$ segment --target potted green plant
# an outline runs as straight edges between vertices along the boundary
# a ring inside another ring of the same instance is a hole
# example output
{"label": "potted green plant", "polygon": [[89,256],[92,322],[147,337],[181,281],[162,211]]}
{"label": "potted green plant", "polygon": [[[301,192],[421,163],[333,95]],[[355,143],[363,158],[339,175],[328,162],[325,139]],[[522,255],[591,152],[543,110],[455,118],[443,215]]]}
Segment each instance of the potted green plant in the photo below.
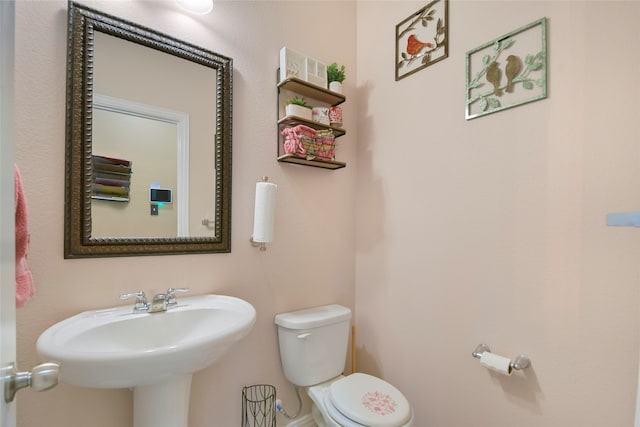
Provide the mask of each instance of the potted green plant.
{"label": "potted green plant", "polygon": [[332,92],[342,93],[342,83],[346,78],[344,65],[339,66],[335,62],[327,66],[327,74],[329,85],[329,90],[334,91]]}
{"label": "potted green plant", "polygon": [[296,116],[308,120],[312,120],[312,106],[308,105],[305,99],[301,97],[297,97],[286,100],[285,111],[286,116]]}

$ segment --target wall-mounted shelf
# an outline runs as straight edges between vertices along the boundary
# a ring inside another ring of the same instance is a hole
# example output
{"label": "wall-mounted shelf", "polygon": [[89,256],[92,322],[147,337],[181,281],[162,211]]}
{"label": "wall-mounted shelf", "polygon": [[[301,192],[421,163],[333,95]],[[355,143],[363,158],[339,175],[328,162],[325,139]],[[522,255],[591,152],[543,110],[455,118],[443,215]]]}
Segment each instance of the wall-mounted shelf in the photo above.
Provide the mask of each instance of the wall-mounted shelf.
{"label": "wall-mounted shelf", "polygon": [[291,126],[295,126],[299,124],[302,124],[317,130],[332,130],[335,136],[338,137],[342,136],[346,134],[346,130],[341,128],[332,126],[324,125],[320,123],[313,121],[308,120],[297,116],[286,116],[278,121],[278,125]]}
{"label": "wall-mounted shelf", "polygon": [[280,162],[297,164],[328,169],[338,169],[346,167],[346,163],[342,162],[327,160],[320,160],[316,159],[312,160],[308,160],[291,154],[286,154],[281,156],[276,159]]}
{"label": "wall-mounted shelf", "polygon": [[286,89],[304,96],[315,99],[322,102],[333,105],[338,105],[346,101],[346,97],[342,94],[335,92],[329,90],[305,81],[295,77],[289,77],[277,84],[278,89]]}
{"label": "wall-mounted shelf", "polygon": [[132,170],[132,161],[111,157],[92,155],[92,189],[91,198],[97,200],[102,200],[120,202],[129,202],[130,185]]}
{"label": "wall-mounted shelf", "polygon": [[[341,104],[347,100],[343,94],[337,93],[295,77],[289,77],[277,83],[277,113],[278,117],[277,126],[278,133],[277,144],[277,161],[282,162],[334,170],[346,167],[346,163],[333,160],[309,159],[291,154],[286,154],[283,147],[283,139],[281,135],[282,129],[286,127],[294,127],[298,125],[303,125],[318,130],[331,130],[336,138],[340,137],[346,134],[346,130],[340,127],[325,125],[321,123],[296,116],[289,116],[279,117],[283,109],[280,97],[281,95],[281,90],[286,90],[329,106],[335,106]],[[279,69],[277,75],[279,79]]]}

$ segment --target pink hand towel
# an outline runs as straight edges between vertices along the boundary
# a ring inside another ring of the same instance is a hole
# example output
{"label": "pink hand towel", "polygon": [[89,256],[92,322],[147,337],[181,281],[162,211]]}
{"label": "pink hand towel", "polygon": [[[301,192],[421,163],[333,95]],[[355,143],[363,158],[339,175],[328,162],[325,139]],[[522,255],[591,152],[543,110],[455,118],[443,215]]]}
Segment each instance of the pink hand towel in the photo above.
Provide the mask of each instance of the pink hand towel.
{"label": "pink hand towel", "polygon": [[27,255],[29,240],[28,220],[26,203],[19,171],[17,165],[14,165],[15,183],[15,228],[16,236],[15,240],[16,246],[16,307],[21,308],[25,306],[27,302],[35,296],[35,289],[32,275],[28,268],[27,261]]}

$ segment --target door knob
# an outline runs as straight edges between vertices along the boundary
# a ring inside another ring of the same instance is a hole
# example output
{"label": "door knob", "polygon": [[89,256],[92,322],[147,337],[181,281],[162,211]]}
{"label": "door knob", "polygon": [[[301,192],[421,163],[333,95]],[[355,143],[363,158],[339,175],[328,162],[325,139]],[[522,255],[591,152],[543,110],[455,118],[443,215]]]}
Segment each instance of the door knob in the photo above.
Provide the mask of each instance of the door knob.
{"label": "door knob", "polygon": [[6,403],[12,402],[17,391],[26,387],[30,387],[36,391],[43,391],[48,390],[56,386],[59,381],[59,376],[60,364],[53,362],[47,362],[34,367],[31,372],[18,372],[13,362],[2,370],[2,378],[4,385],[4,399]]}

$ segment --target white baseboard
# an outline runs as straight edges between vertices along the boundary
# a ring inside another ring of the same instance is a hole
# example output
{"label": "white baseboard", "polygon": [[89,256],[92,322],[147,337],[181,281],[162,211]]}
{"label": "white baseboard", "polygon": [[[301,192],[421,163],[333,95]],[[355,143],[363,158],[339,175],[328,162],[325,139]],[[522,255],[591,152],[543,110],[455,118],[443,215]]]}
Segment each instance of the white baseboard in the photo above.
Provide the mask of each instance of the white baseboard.
{"label": "white baseboard", "polygon": [[311,414],[308,414],[286,425],[286,427],[317,427],[317,426],[313,419]]}

